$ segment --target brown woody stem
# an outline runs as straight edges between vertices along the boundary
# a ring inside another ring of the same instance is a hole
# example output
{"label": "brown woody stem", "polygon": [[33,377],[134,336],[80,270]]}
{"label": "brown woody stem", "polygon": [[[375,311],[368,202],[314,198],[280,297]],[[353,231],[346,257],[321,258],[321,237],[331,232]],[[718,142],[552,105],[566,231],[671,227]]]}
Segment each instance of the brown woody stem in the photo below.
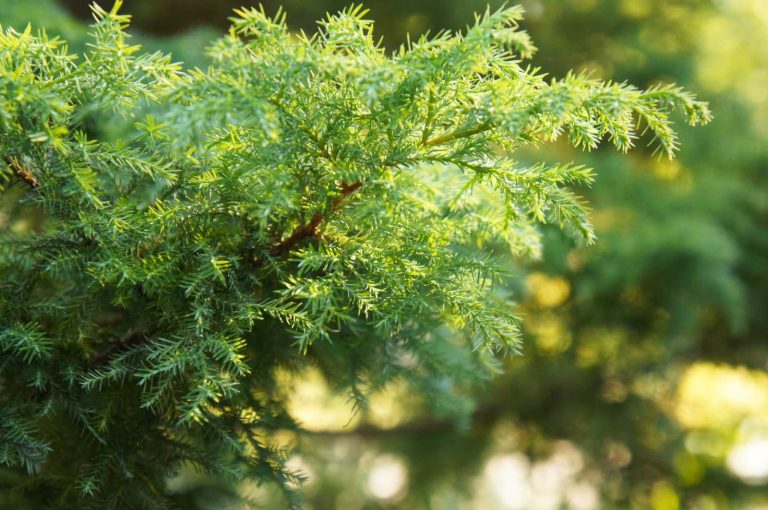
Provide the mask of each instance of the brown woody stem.
{"label": "brown woody stem", "polygon": [[30,170],[19,162],[17,158],[13,157],[14,158],[5,157],[4,160],[7,165],[15,174],[29,185],[33,189],[40,186],[40,182]]}
{"label": "brown woody stem", "polygon": [[[274,257],[282,255],[289,252],[296,246],[307,239],[317,237],[319,229],[322,224],[326,219],[328,214],[336,211],[347,197],[363,185],[362,180],[351,183],[344,182],[339,190],[339,196],[335,197],[331,203],[328,212],[325,213],[319,212],[313,215],[309,221],[296,227],[289,236],[274,244],[269,250],[269,255]],[[263,258],[257,256],[254,260],[255,266],[260,266],[263,262]]]}

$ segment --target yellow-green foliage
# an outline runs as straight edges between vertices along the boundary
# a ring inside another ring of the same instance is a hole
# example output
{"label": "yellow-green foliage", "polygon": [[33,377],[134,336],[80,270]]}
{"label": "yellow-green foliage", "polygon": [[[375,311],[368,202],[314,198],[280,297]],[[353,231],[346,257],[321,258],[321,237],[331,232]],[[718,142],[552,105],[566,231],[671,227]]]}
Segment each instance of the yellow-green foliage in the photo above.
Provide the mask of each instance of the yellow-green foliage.
{"label": "yellow-green foliage", "polygon": [[[422,38],[389,55],[377,43],[360,6],[326,18],[315,36],[289,33],[281,13],[271,19],[258,9],[238,10],[229,34],[210,46],[211,67],[186,72],[162,54],[145,54],[129,42],[119,1],[109,13],[97,7],[88,50],[76,58],[56,39],[5,28],[0,39],[0,155],[16,197],[14,219],[34,209],[46,218],[33,229],[1,228],[0,265],[0,463],[18,472],[18,502],[43,508],[161,508],[167,499],[163,481],[187,462],[219,476],[277,482],[288,492],[296,478],[283,467],[283,453],[269,446],[269,431],[295,427],[275,395],[275,371],[315,364],[335,386],[348,389],[361,407],[366,392],[401,377],[450,409],[466,385],[495,369],[495,354],[517,349],[517,320],[505,296],[493,285],[506,277],[485,247],[502,244],[517,253],[537,253],[537,223],[555,223],[590,243],[594,238],[584,205],[570,186],[590,184],[592,172],[577,165],[523,165],[513,159],[518,148],[566,136],[574,146],[591,149],[605,138],[626,151],[644,130],[669,157],[678,145],[668,114],[676,110],[692,125],[709,121],[707,106],[674,85],[644,90],[574,74],[552,81],[520,62],[535,50],[518,25],[523,10],[510,8],[481,15],[465,33]],[[93,136],[92,121],[107,116],[134,126],[116,141]]]}

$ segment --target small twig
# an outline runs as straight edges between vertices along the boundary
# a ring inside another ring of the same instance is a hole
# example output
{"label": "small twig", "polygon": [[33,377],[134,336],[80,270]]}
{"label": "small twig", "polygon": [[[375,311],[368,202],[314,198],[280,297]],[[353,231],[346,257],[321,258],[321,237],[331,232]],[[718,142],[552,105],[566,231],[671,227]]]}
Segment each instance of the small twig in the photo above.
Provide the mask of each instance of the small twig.
{"label": "small twig", "polygon": [[453,131],[430,139],[423,142],[422,145],[427,146],[434,146],[449,142],[454,140],[468,137],[491,129],[493,125],[489,123],[483,123],[471,128]]}
{"label": "small twig", "polygon": [[10,169],[33,189],[39,187],[41,183],[31,171],[31,170],[20,163],[16,157],[9,158],[5,156],[4,160]]}
{"label": "small twig", "polygon": [[357,181],[352,183],[348,183],[344,182],[342,187],[340,190],[340,195],[332,201],[331,210],[333,212],[335,212],[346,197],[358,189],[363,185],[363,181]]}
{"label": "small twig", "polygon": [[[327,217],[327,214],[337,211],[344,200],[351,194],[363,185],[362,181],[357,181],[352,183],[344,183],[339,190],[339,196],[335,197],[331,203],[329,208],[328,213],[319,212],[313,215],[309,221],[296,227],[289,236],[274,244],[269,250],[269,255],[273,257],[279,256],[289,252],[293,248],[306,239],[310,238],[317,237],[320,227]],[[256,257],[253,262],[258,268],[265,260],[261,257]]]}
{"label": "small twig", "polygon": [[323,220],[323,215],[320,213],[316,213],[308,223],[297,226],[290,235],[276,244],[269,250],[269,254],[274,257],[284,254],[300,243],[305,239],[316,236],[318,228]]}
{"label": "small twig", "polygon": [[90,361],[90,366],[101,365],[108,361],[111,356],[135,346],[139,345],[149,340],[150,336],[149,332],[145,330],[132,329],[127,332],[101,351],[96,354]]}
{"label": "small twig", "polygon": [[434,91],[430,89],[430,95],[428,105],[426,118],[424,127],[421,139],[421,144],[424,145],[429,141],[429,138],[432,132],[433,124],[435,117],[435,98]]}

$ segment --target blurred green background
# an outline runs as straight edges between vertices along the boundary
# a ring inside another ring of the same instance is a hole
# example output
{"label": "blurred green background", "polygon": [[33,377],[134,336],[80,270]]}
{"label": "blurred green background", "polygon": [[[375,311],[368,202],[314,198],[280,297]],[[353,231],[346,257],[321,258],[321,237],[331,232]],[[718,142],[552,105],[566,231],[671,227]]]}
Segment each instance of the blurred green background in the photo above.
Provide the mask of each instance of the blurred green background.
{"label": "blurred green background", "polygon": [[[309,433],[275,437],[273,442],[297,448],[291,464],[310,476],[305,491],[307,509],[374,509],[768,509],[768,125],[768,0],[526,0],[527,18],[524,25],[540,49],[532,62],[556,77],[571,69],[588,70],[598,77],[648,86],[660,81],[675,81],[711,102],[716,121],[705,128],[689,130],[681,125],[683,148],[677,161],[658,160],[642,147],[625,156],[606,149],[582,155],[563,144],[546,145],[528,158],[582,161],[596,169],[599,179],[588,195],[599,239],[596,247],[576,247],[555,230],[546,229],[543,256],[540,261],[508,261],[520,277],[512,283],[525,320],[525,356],[505,360],[505,373],[479,390],[471,421],[461,424],[426,413],[424,400],[395,385],[373,396],[369,411],[355,415],[345,395],[335,395],[315,371],[285,378],[285,394]],[[205,66],[204,47],[225,28],[232,8],[253,3],[242,0],[126,0],[125,11],[134,14],[136,40],[151,49],[171,51],[189,66]],[[461,29],[490,2],[475,0],[369,0],[366,4],[386,47],[395,48],[411,35],[444,28]],[[0,0],[0,25],[22,28],[28,22],[65,37],[77,51],[85,40],[88,1],[79,0]],[[348,4],[341,0],[265,0],[268,13],[283,5],[294,28],[312,31],[315,20]],[[168,482],[189,509],[230,508],[203,477],[187,472]],[[237,488],[267,508],[282,508],[268,488],[244,486]]]}

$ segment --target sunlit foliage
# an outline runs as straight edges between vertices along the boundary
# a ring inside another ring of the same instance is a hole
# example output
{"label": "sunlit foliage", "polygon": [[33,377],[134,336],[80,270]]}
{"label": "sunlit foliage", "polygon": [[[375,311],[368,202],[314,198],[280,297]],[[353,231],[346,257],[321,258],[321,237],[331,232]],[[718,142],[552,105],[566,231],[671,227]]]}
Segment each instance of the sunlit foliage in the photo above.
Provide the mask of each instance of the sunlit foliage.
{"label": "sunlit foliage", "polygon": [[[489,244],[519,255],[539,252],[538,224],[553,223],[589,244],[594,233],[584,206],[572,187],[591,183],[592,171],[574,164],[520,163],[514,155],[522,148],[562,137],[577,148],[593,149],[605,138],[624,152],[645,136],[659,152],[672,157],[678,142],[668,114],[676,110],[692,125],[709,121],[708,107],[677,86],[654,86],[645,91],[623,83],[604,83],[578,73],[551,80],[520,62],[535,51],[528,36],[517,27],[523,10],[513,7],[480,15],[463,34],[445,32],[409,43],[390,55],[377,43],[363,9],[355,6],[320,22],[316,35],[290,34],[281,13],[271,18],[259,9],[239,9],[228,35],[210,45],[211,67],[186,71],[162,53],[142,53],[125,32],[129,21],[116,4],[109,12],[97,7],[86,52],[71,56],[62,42],[43,33],[5,29],[0,37],[0,148],[7,193],[14,197],[2,230],[0,258],[0,463],[10,468],[13,504],[38,508],[161,508],[170,501],[165,482],[185,464],[219,477],[277,483],[293,506],[300,504],[292,489],[301,479],[285,466],[285,453],[272,442],[280,430],[297,428],[278,393],[281,374],[312,365],[365,409],[367,393],[397,379],[408,381],[443,415],[467,415],[461,389],[499,369],[497,356],[518,350],[518,322],[501,284],[507,278]],[[114,140],[93,131],[105,118],[126,130]],[[31,212],[44,218],[29,229],[18,226]]]}

